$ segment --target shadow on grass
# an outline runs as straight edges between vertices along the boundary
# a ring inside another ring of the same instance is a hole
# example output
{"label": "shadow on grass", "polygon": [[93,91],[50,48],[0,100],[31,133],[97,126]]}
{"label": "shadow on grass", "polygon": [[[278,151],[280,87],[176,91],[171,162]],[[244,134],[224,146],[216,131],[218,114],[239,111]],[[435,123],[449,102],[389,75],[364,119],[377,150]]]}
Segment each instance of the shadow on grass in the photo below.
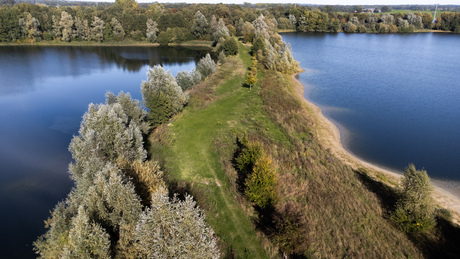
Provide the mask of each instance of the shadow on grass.
{"label": "shadow on grass", "polygon": [[[436,221],[437,225],[433,231],[426,233],[405,233],[408,237],[420,250],[426,258],[460,258],[460,228],[452,223],[448,216],[443,215],[442,210],[437,210]],[[358,178],[368,190],[375,194],[379,200],[383,209],[387,220],[393,212],[398,198],[398,194],[396,190],[382,183],[371,178],[365,173],[356,170],[354,171]]]}
{"label": "shadow on grass", "polygon": [[390,214],[394,211],[395,206],[398,199],[399,198],[397,192],[392,188],[383,183],[380,182],[373,179],[366,174],[358,170],[354,170],[355,174],[364,186],[370,191],[375,194],[379,200],[381,205],[385,212],[385,218],[389,218]]}

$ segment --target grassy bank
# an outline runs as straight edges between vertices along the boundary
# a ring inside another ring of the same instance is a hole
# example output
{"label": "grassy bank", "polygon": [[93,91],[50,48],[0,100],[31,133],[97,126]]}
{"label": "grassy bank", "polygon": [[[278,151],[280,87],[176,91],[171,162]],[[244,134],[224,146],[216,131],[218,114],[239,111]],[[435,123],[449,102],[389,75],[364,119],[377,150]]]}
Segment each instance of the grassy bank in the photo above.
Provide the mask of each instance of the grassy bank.
{"label": "grassy bank", "polygon": [[[258,77],[260,82],[251,89],[243,87],[244,76],[251,63],[247,48],[240,44],[240,53],[238,57],[232,57],[204,82],[190,91],[191,101],[181,114],[151,134],[149,151],[152,158],[161,162],[169,178],[170,188],[179,193],[192,193],[206,213],[208,222],[214,229],[219,237],[222,250],[226,256],[254,258],[277,257],[281,247],[292,255],[332,258],[343,257],[381,258],[422,257],[442,254],[447,256],[458,254],[455,244],[459,231],[446,220],[439,219],[440,227],[431,233],[419,236],[407,235],[396,228],[389,220],[397,195],[397,190],[385,183],[385,179],[370,177],[366,169],[354,170],[333,155],[331,151],[324,148],[317,134],[318,124],[312,110],[297,96],[298,87],[291,76],[259,68]],[[241,192],[236,184],[238,176],[232,162],[237,148],[236,139],[245,133],[250,140],[261,142],[273,162],[279,177],[277,192],[279,198],[271,210],[262,212],[254,209]]]}

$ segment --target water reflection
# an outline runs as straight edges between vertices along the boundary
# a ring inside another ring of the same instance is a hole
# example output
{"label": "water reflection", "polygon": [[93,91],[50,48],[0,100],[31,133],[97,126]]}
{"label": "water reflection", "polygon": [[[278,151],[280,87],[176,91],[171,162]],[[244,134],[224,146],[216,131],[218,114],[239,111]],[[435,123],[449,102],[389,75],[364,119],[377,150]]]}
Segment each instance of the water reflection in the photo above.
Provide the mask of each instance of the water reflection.
{"label": "water reflection", "polygon": [[134,72],[138,72],[146,65],[152,66],[157,65],[168,66],[183,65],[192,62],[196,62],[208,52],[208,49],[200,49],[160,47],[126,47],[68,46],[51,47],[35,46],[0,46],[0,55],[3,59],[0,63],[0,76],[1,80],[0,89],[0,95],[8,95],[31,91],[35,89],[36,85],[44,79],[49,77],[68,76],[76,77],[110,69],[114,66],[125,71]]}
{"label": "water reflection", "polygon": [[77,134],[82,116],[87,109],[89,103],[102,103],[106,91],[111,91],[116,94],[121,91],[130,92],[133,98],[141,99],[140,88],[141,81],[146,79],[147,66],[162,65],[174,75],[179,71],[193,69],[197,63],[208,51],[179,48],[120,47],[74,47],[0,46],[0,198],[0,226],[2,250],[2,258],[35,258],[31,244],[37,237],[45,232],[43,221],[49,216],[49,211],[66,196],[73,184],[69,178],[67,171],[71,156],[67,149],[73,135]]}

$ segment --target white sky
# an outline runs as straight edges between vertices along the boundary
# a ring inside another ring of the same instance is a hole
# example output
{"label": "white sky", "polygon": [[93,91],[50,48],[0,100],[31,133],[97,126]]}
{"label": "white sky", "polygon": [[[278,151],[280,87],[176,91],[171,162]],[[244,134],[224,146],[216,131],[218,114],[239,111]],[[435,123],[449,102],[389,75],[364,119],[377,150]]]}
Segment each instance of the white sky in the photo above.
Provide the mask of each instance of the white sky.
{"label": "white sky", "polygon": [[[291,1],[275,0],[220,0],[216,1],[206,0],[170,0],[164,1],[160,0],[156,0],[160,3],[184,3],[182,2],[191,3],[213,3],[236,4],[242,4],[243,2],[256,3],[296,3],[326,5],[326,4],[333,5],[380,5],[378,6],[389,5],[413,4],[420,5],[433,5],[437,3],[443,5],[460,5],[460,0],[306,0],[302,1],[296,0]],[[140,3],[150,2],[154,2],[155,0],[137,0]]]}

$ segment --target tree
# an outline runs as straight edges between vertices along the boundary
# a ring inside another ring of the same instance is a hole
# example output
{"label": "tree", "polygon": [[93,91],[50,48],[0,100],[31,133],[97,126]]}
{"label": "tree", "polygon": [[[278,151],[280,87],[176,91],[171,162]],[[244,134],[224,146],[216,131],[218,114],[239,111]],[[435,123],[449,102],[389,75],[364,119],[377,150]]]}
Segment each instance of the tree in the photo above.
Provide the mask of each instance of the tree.
{"label": "tree", "polygon": [[394,16],[389,14],[383,14],[381,17],[381,19],[383,23],[388,25],[393,24],[394,24]]}
{"label": "tree", "polygon": [[52,25],[53,29],[53,35],[54,39],[60,39],[61,35],[61,31],[59,23],[59,19],[54,15],[52,15],[53,27]]}
{"label": "tree", "polygon": [[261,37],[257,37],[254,42],[251,48],[251,51],[252,55],[253,55],[257,54],[259,50],[265,51],[265,39]]}
{"label": "tree", "polygon": [[112,28],[113,34],[113,39],[116,41],[122,41],[124,38],[125,33],[123,28],[121,24],[116,18],[112,18],[110,24]]}
{"label": "tree", "polygon": [[169,71],[165,71],[162,66],[154,66],[153,68],[149,68],[147,74],[147,81],[143,81],[141,84],[141,92],[143,97],[144,103],[149,109],[148,117],[154,124],[156,126],[167,120],[175,114],[179,112],[188,101],[188,95],[184,94],[181,88]]}
{"label": "tree", "polygon": [[83,20],[79,17],[76,17],[75,20],[75,37],[81,40],[88,40],[89,38],[89,29],[88,22],[87,20]]}
{"label": "tree", "polygon": [[295,28],[297,23],[296,17],[294,15],[290,14],[289,15],[289,22],[290,22],[292,27]]}
{"label": "tree", "polygon": [[62,40],[68,42],[70,42],[73,30],[73,25],[74,23],[71,15],[64,11],[61,14],[61,19],[59,23],[59,24],[62,29]]}
{"label": "tree", "polygon": [[432,24],[433,18],[433,17],[431,13],[424,13],[422,19],[423,26],[428,29],[434,28],[433,27],[433,22]]}
{"label": "tree", "polygon": [[22,30],[25,37],[32,42],[37,41],[35,40],[40,40],[40,34],[41,36],[39,29],[40,25],[39,21],[35,18],[29,13],[27,13],[27,17],[28,18],[24,19],[23,18],[19,19],[19,26],[22,27]]}
{"label": "tree", "polygon": [[242,36],[243,34],[243,28],[244,22],[243,18],[240,17],[240,18],[236,27],[236,35],[238,36]]}
{"label": "tree", "polygon": [[226,39],[228,36],[229,38],[229,31],[227,27],[226,27],[224,22],[222,18],[220,18],[217,26],[216,31],[213,35],[213,39],[215,43],[216,42],[220,40],[221,38]]}
{"label": "tree", "polygon": [[104,34],[105,22],[98,17],[96,15],[92,23],[91,34],[91,38],[96,41],[101,42],[103,41]]}
{"label": "tree", "polygon": [[78,213],[72,220],[71,230],[69,231],[68,244],[65,248],[64,257],[69,258],[110,258],[110,243],[109,236],[105,230],[97,223],[91,222],[83,206],[80,206]]}
{"label": "tree", "polygon": [[204,77],[208,77],[211,74],[215,72],[216,68],[216,64],[215,63],[211,58],[210,54],[208,52],[205,57],[200,60],[197,65],[197,71],[199,71]]}
{"label": "tree", "polygon": [[157,40],[158,32],[159,32],[158,28],[158,24],[151,19],[148,19],[146,24],[147,26],[147,34],[146,32],[147,39],[148,41],[153,43],[154,42]]}
{"label": "tree", "polygon": [[191,72],[186,71],[182,71],[177,73],[176,80],[178,84],[182,89],[184,91],[189,89],[201,82],[201,73],[193,69],[192,70]]}
{"label": "tree", "polygon": [[245,79],[245,84],[249,86],[251,91],[252,87],[252,86],[256,84],[258,80],[257,77],[258,76],[251,71],[248,71],[248,72]]}
{"label": "tree", "polygon": [[226,56],[239,54],[238,53],[238,44],[237,40],[233,37],[229,37],[222,43],[220,51],[224,51],[224,52]]}
{"label": "tree", "polygon": [[79,135],[72,138],[69,148],[76,163],[70,165],[69,170],[73,179],[77,181],[85,179],[92,176],[88,176],[88,171],[84,169],[90,167],[94,170],[99,169],[108,162],[116,162],[120,156],[131,162],[137,160],[146,160],[147,153],[144,147],[144,143],[142,134],[146,134],[148,130],[148,126],[145,120],[146,112],[139,105],[139,101],[133,101],[130,95],[122,92],[116,97],[109,93],[105,104],[90,104],[87,112],[83,115],[83,119],[79,131]]}
{"label": "tree", "polygon": [[246,180],[245,185],[245,193],[246,197],[256,205],[261,208],[266,208],[270,206],[276,199],[276,194],[277,176],[275,172],[272,167],[272,161],[262,151],[262,155],[255,161],[252,173],[250,175]]}
{"label": "tree", "polygon": [[135,229],[136,247],[141,258],[219,258],[220,254],[217,245],[212,228],[206,226],[204,214],[196,205],[191,196],[187,195],[184,202],[175,197],[170,202],[167,190],[160,188],[152,195],[151,206],[141,215]]}
{"label": "tree", "polygon": [[429,177],[425,170],[417,170],[413,164],[410,164],[404,173],[404,177],[402,181],[402,188],[400,197],[396,205],[396,209],[391,219],[405,232],[423,232],[432,229],[435,225],[434,213],[435,209],[432,197],[432,189]]}
{"label": "tree", "polygon": [[349,21],[343,25],[343,31],[349,33],[351,33],[356,32],[357,28],[357,26],[350,21]]}
{"label": "tree", "polygon": [[358,5],[357,5],[353,7],[353,10],[358,13],[364,12],[363,11],[363,10],[362,6]]}
{"label": "tree", "polygon": [[134,0],[115,0],[115,6],[120,7],[121,10],[133,9],[137,7],[138,7],[138,3]]}
{"label": "tree", "polygon": [[383,13],[386,13],[391,11],[391,8],[387,6],[383,6],[381,9],[382,14]]}
{"label": "tree", "polygon": [[211,36],[212,37],[217,30],[217,25],[218,27],[216,16],[214,15],[212,15],[209,27],[209,33]]}
{"label": "tree", "polygon": [[205,34],[206,35],[208,27],[208,23],[206,17],[199,11],[198,10],[195,14],[194,18],[194,22],[191,29],[193,34],[198,38],[202,38]]}
{"label": "tree", "polygon": [[254,37],[255,37],[255,30],[254,26],[250,23],[249,22],[245,22],[242,29],[243,39],[247,42],[252,42]]}

